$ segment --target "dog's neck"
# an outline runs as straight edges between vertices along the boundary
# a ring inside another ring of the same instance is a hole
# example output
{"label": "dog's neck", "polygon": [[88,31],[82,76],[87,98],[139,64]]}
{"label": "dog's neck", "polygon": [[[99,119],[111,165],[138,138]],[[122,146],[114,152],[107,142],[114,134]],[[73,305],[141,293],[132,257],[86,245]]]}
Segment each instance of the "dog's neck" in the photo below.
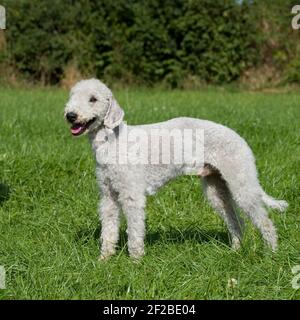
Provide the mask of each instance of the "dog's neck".
{"label": "dog's neck", "polygon": [[97,130],[93,131],[88,134],[90,142],[94,151],[95,151],[100,147],[105,144],[118,138],[120,132],[125,125],[122,121],[119,126],[115,127],[114,129],[110,129],[104,126],[102,126]]}

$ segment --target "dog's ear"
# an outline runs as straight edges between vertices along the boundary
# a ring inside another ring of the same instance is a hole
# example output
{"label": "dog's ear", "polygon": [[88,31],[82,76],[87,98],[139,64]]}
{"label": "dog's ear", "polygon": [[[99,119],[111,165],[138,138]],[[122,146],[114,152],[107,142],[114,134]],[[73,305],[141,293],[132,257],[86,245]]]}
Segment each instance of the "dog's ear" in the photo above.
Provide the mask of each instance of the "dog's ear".
{"label": "dog's ear", "polygon": [[108,129],[113,129],[119,125],[122,121],[124,116],[124,112],[119,105],[113,96],[109,98],[108,105],[109,105],[108,108],[106,115],[104,119],[104,123],[105,127],[110,128]]}

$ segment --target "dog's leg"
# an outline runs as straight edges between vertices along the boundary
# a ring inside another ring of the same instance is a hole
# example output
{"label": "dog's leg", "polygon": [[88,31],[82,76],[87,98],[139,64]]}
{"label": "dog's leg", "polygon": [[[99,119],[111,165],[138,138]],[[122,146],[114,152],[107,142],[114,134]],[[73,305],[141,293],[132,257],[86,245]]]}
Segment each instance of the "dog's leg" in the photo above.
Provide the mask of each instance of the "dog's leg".
{"label": "dog's leg", "polygon": [[262,236],[269,246],[275,251],[277,247],[277,232],[272,222],[269,217],[264,205],[270,206],[270,207],[274,206],[278,209],[282,209],[286,204],[272,199],[268,195],[266,199],[265,194],[260,185],[258,179],[253,155],[249,151],[247,158],[239,158],[238,163],[232,162],[231,165],[227,163],[220,171],[225,180],[233,200],[236,205],[250,218],[252,222],[258,229],[261,232]]}
{"label": "dog's leg", "polygon": [[255,198],[252,201],[250,195],[247,196],[247,193],[245,192],[242,197],[240,192],[240,194],[236,201],[238,205],[249,217],[253,223],[259,230],[261,232],[262,236],[267,243],[274,252],[277,248],[277,233],[274,225],[270,218],[268,217],[268,213],[265,208],[261,205],[259,200]]}
{"label": "dog's leg", "polygon": [[255,176],[248,173],[249,176],[248,179],[241,180],[241,178],[237,179],[228,174],[226,180],[233,199],[235,204],[250,218],[252,222],[258,229],[261,233],[263,238],[272,249],[275,252],[277,248],[277,233],[275,228],[271,220],[268,216],[268,212],[266,210],[263,205],[263,200],[261,196],[261,188]]}
{"label": "dog's leg", "polygon": [[221,178],[219,174],[215,173],[210,175],[206,176],[201,179],[205,194],[213,207],[219,214],[224,220],[228,227],[230,234],[231,234],[232,246],[235,249],[239,249],[243,235],[243,222],[237,211],[235,210],[231,196],[229,191],[225,183]]}
{"label": "dog's leg", "polygon": [[102,226],[101,233],[101,254],[100,259],[105,259],[109,257],[114,254],[116,250],[116,246],[119,239],[119,232],[120,216],[119,218],[120,209],[116,199],[108,187],[103,189],[102,190],[102,195],[100,205],[100,212],[101,228]]}
{"label": "dog's leg", "polygon": [[275,253],[276,249],[277,251],[277,233],[274,225],[270,218],[269,219],[268,214],[264,207],[257,206],[249,215],[250,217],[255,226],[259,229],[264,239]]}
{"label": "dog's leg", "polygon": [[126,198],[120,197],[120,201],[125,215],[127,220],[128,247],[129,253],[132,258],[138,259],[144,255],[144,248],[145,226],[145,210],[144,212],[145,204],[145,195],[140,195],[135,194],[131,196],[127,195]]}

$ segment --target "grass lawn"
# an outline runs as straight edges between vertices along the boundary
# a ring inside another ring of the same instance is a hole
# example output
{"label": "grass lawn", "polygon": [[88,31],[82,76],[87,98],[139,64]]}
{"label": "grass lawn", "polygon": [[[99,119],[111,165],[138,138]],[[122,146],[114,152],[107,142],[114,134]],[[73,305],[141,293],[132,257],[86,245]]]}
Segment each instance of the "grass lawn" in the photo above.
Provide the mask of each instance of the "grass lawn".
{"label": "grass lawn", "polygon": [[291,205],[285,214],[270,212],[279,234],[279,251],[274,255],[264,245],[258,232],[248,223],[243,249],[235,253],[229,246],[228,233],[223,223],[204,199],[196,177],[190,176],[180,178],[170,183],[155,195],[148,198],[147,207],[147,224],[146,255],[140,263],[134,263],[128,256],[126,245],[126,226],[123,220],[118,254],[107,262],[98,263],[100,226],[97,212],[98,192],[94,173],[95,165],[91,149],[86,137],[76,139],[70,136],[68,125],[63,121],[63,109],[68,93],[59,89],[27,90],[0,89],[1,104],[0,123],[0,264],[6,268],[6,290],[0,290],[0,299],[221,299],[300,299],[300,291],[292,288],[292,267],[300,265],[299,146],[300,93],[251,93],[214,89],[198,91],[125,90],[116,92],[116,97],[125,110],[127,123],[134,124],[157,122],[179,116],[197,117],[216,121],[231,127],[247,140],[255,153],[261,182],[265,190],[274,197],[286,199]]}

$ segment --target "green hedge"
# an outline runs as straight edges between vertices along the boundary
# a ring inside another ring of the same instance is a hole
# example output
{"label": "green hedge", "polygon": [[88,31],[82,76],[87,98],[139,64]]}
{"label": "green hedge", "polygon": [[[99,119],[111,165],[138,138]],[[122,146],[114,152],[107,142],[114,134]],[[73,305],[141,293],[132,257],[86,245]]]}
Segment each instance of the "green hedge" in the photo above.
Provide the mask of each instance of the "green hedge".
{"label": "green hedge", "polygon": [[235,0],[144,0],[116,0],[112,1],[70,0],[8,0],[3,2],[7,10],[7,25],[6,36],[10,59],[17,69],[29,78],[51,84],[58,83],[62,78],[65,67],[72,62],[77,64],[80,71],[84,74],[93,74],[104,79],[115,79],[146,84],[153,84],[163,80],[173,87],[180,86],[184,78],[194,76],[209,83],[221,83],[233,81],[239,77],[243,70],[257,61],[257,33],[256,24],[251,15],[251,5],[244,1],[242,6]]}

